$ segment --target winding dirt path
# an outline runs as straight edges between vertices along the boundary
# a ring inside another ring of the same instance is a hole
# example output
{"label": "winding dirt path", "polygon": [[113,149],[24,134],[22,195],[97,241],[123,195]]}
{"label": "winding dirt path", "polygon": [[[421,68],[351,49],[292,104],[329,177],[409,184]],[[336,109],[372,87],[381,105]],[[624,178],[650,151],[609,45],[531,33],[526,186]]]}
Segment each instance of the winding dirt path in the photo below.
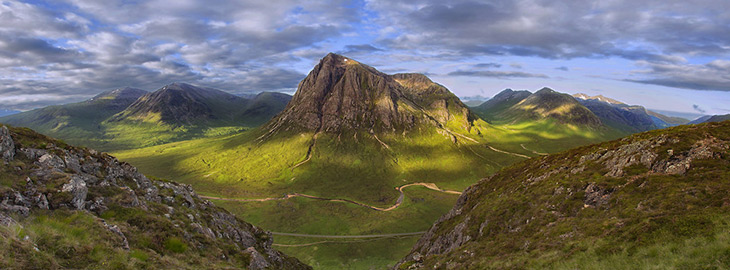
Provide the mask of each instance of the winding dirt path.
{"label": "winding dirt path", "polygon": [[312,152],[314,151],[314,147],[316,146],[316,141],[319,134],[320,133],[319,130],[313,135],[312,142],[309,147],[306,155],[306,159],[298,163],[292,167],[291,166],[291,170],[292,170],[304,164],[310,160],[312,156]]}
{"label": "winding dirt path", "polygon": [[[281,247],[304,247],[328,243],[358,243],[375,241],[392,238],[398,239],[421,235],[426,232],[415,232],[413,233],[399,233],[393,234],[371,235],[346,235],[348,236],[337,235],[337,238],[341,239],[344,238],[355,239],[368,237],[367,239],[353,240],[326,240],[314,242],[297,244],[283,244],[273,243],[272,246]],[[295,237],[319,237],[320,235],[297,234]],[[272,234],[283,235],[283,233],[276,233],[272,232]],[[320,236],[326,236],[325,234]]]}
{"label": "winding dirt path", "polygon": [[521,147],[526,150],[538,155],[549,155],[546,153],[538,152],[534,150],[529,149],[524,146],[524,144],[520,144]]}
{"label": "winding dirt path", "polygon": [[395,233],[387,234],[360,235],[320,235],[308,234],[290,233],[272,232],[271,231],[272,235],[287,236],[299,237],[318,238],[322,238],[345,239],[351,239],[374,238],[384,238],[389,237],[408,236],[421,235],[427,232],[423,231],[421,232]]}
{"label": "winding dirt path", "polygon": [[401,205],[404,199],[404,194],[403,189],[412,186],[422,186],[432,190],[433,190],[449,194],[461,195],[461,192],[457,191],[441,189],[435,183],[410,183],[395,188],[400,194],[394,205],[386,208],[382,208],[347,199],[331,198],[327,198],[299,193],[286,194],[282,197],[261,198],[255,199],[231,198],[227,198],[211,196],[206,196],[200,195],[201,198],[217,200],[241,202],[262,202],[278,200],[285,200],[296,197],[299,197],[317,200],[349,203],[364,207],[378,211],[390,211],[395,209]]}
{"label": "winding dirt path", "polygon": [[515,156],[528,159],[531,157],[521,154],[515,153],[502,150],[497,149],[491,146],[487,145],[487,147],[493,151],[506,154]]}

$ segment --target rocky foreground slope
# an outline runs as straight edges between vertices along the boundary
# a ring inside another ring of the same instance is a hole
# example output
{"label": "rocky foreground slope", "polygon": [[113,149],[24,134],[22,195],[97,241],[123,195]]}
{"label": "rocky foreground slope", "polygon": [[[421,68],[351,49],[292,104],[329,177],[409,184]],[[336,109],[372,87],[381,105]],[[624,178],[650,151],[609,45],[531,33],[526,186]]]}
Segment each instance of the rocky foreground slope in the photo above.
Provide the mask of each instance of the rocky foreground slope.
{"label": "rocky foreground slope", "polygon": [[236,268],[259,269],[310,269],[297,260],[281,253],[271,247],[273,240],[270,233],[238,219],[226,211],[197,196],[190,186],[165,181],[148,179],[132,166],[104,153],[73,147],[26,129],[1,126],[0,131],[0,247],[0,269],[145,269],[231,269]]}
{"label": "rocky foreground slope", "polygon": [[398,265],[398,269],[634,269],[723,269],[730,265],[730,186],[730,121],[684,126],[636,134],[622,139],[575,149],[561,153],[528,160],[506,168],[467,189],[450,212],[440,218]]}

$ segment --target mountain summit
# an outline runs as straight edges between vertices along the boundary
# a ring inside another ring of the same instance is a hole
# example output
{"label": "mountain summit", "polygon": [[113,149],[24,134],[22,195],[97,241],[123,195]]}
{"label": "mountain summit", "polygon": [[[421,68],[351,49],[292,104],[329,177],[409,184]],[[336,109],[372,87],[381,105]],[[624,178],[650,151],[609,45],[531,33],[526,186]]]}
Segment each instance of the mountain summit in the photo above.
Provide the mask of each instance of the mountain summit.
{"label": "mountain summit", "polygon": [[[399,74],[391,76],[350,58],[336,54],[330,53],[322,59],[299,85],[298,90],[283,112],[270,122],[268,127],[270,132],[280,130],[301,129],[314,131],[337,132],[350,129],[377,131],[391,131],[408,129],[422,122],[436,122],[437,126],[455,117],[451,112],[463,115],[470,115],[466,106],[444,87],[434,83],[422,74]],[[431,113],[439,114],[446,117],[433,117]]]}
{"label": "mountain summit", "polygon": [[145,95],[138,99],[125,110],[112,118],[111,121],[117,121],[125,119],[162,121],[166,123],[175,125],[190,124],[197,121],[210,120],[217,120],[223,118],[230,118],[225,116],[229,114],[225,108],[245,107],[247,101],[246,99],[215,89],[198,87],[193,85],[182,83],[173,83],[163,87],[156,91]]}

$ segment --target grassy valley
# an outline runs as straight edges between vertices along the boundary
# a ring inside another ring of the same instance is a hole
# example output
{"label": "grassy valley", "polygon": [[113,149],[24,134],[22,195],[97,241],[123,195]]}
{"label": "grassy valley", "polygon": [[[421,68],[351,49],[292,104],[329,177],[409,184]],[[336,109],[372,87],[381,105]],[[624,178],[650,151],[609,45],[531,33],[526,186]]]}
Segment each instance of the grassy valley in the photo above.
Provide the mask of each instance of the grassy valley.
{"label": "grassy valley", "polygon": [[[388,84],[404,95],[395,102],[398,112],[376,110],[383,100],[376,97],[363,103],[378,101],[364,112],[342,120],[312,120],[305,118],[289,123],[293,119],[309,115],[307,108],[329,108],[328,100],[351,90],[336,85],[322,86],[313,89],[332,87],[331,95],[323,95],[315,91],[301,89],[283,112],[264,126],[237,134],[170,143],[150,147],[113,152],[116,156],[137,166],[148,175],[173,179],[189,184],[221,206],[258,226],[277,232],[323,235],[366,235],[417,232],[425,230],[454,203],[458,195],[415,186],[405,188],[402,204],[389,211],[377,211],[364,205],[386,209],[397,203],[400,194],[396,188],[410,183],[433,183],[440,189],[460,192],[484,175],[491,175],[506,166],[526,159],[620,136],[621,134],[605,127],[571,123],[548,117],[530,118],[531,121],[486,123],[473,113],[445,88],[418,74],[394,75],[392,79],[350,59],[342,72],[340,81],[346,81],[350,71],[360,77],[357,91],[371,92],[368,83]],[[277,236],[288,244],[297,246],[283,247],[286,251],[321,269],[340,269],[345,266],[357,269],[383,268],[394,263],[395,254],[405,254],[409,245],[393,245],[394,239],[370,239],[364,243],[357,239],[317,239]],[[322,83],[314,74],[328,71],[318,65],[301,85]],[[368,118],[368,110],[380,113],[367,128],[354,128]],[[400,119],[412,119],[398,114],[414,114],[416,121],[399,123]],[[324,102],[304,106],[297,103],[314,102],[319,95]],[[302,194],[319,198],[293,197],[283,197]],[[403,240],[412,243],[416,237],[408,236]],[[383,117],[392,117],[390,122],[380,122]],[[364,254],[355,258],[344,254]],[[313,129],[302,128],[312,122]],[[321,122],[331,126],[317,128]],[[328,201],[320,199],[348,200],[344,201]]]}

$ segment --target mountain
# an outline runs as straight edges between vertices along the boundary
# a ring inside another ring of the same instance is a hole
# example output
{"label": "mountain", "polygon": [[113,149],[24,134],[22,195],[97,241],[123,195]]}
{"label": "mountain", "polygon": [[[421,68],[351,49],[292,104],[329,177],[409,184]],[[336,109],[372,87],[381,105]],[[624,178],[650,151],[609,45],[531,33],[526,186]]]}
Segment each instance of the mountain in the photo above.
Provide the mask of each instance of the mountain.
{"label": "mountain", "polygon": [[90,99],[82,102],[63,105],[51,106],[39,109],[24,112],[4,117],[0,117],[0,122],[17,126],[30,127],[44,134],[61,138],[74,143],[87,143],[92,138],[99,138],[103,136],[103,129],[100,124],[107,118],[122,111],[140,97],[148,93],[140,89],[126,87],[101,93]]}
{"label": "mountain", "polygon": [[707,122],[709,119],[713,117],[713,115],[705,115],[689,122],[689,124],[698,124]]}
{"label": "mountain", "polygon": [[618,140],[578,148],[557,154],[531,159],[504,169],[465,190],[451,211],[443,216],[424,234],[411,251],[399,264],[398,269],[627,269],[722,268],[730,264],[726,240],[730,235],[727,224],[730,202],[730,121],[689,126],[681,126],[637,134]]}
{"label": "mountain", "polygon": [[681,112],[665,110],[657,109],[652,109],[650,110],[666,116],[672,117],[676,117],[688,120],[689,122],[689,119],[696,119],[704,115],[699,113],[691,112]]}
{"label": "mountain", "polygon": [[[322,131],[336,133],[347,131],[360,130],[377,132],[384,131],[407,130],[421,123],[439,122],[434,124],[441,125],[450,119],[452,112],[463,117],[469,110],[458,98],[442,86],[435,84],[423,75],[411,74],[398,74],[391,76],[378,71],[373,68],[343,56],[331,53],[321,60],[300,84],[299,88],[285,109],[268,124],[269,133],[273,134],[281,129],[288,130]],[[426,116],[426,112],[438,114],[439,119]],[[471,123],[461,123],[467,125]]]}
{"label": "mountain", "polygon": [[30,127],[42,133],[60,138],[72,143],[88,146],[103,150],[130,149],[189,139],[230,134],[265,123],[282,110],[290,99],[289,95],[278,93],[260,93],[250,99],[239,97],[219,90],[182,83],[173,83],[151,93],[141,90],[127,87],[102,93],[86,101],[72,104],[53,106],[0,118],[0,122],[18,126]]}
{"label": "mountain", "polygon": [[713,122],[719,122],[727,120],[730,120],[730,114],[725,114],[727,115],[710,115],[704,116],[689,122],[689,124],[695,124]]}
{"label": "mountain", "polygon": [[[662,121],[670,126],[682,125],[687,124],[691,121],[690,120],[682,117],[664,115],[664,114],[650,110],[647,109],[646,111],[650,116],[655,117]],[[667,126],[662,126],[665,127]]]}
{"label": "mountain", "polygon": [[492,120],[492,115],[498,112],[500,112],[518,103],[533,93],[525,90],[515,91],[511,89],[505,89],[487,101],[474,108],[477,113],[483,118],[488,120]]}
{"label": "mountain", "polygon": [[292,96],[287,94],[275,92],[261,92],[250,98],[248,103],[242,113],[240,114],[239,119],[243,119],[247,123],[253,126],[261,125],[269,121],[277,114],[283,110],[292,98]]}
{"label": "mountain", "polygon": [[90,149],[74,147],[23,128],[9,128],[3,125],[0,129],[0,180],[0,242],[4,247],[0,253],[0,269],[155,269],[168,268],[183,269],[312,269],[297,260],[272,248],[273,239],[270,233],[237,218],[228,212],[199,197],[190,186],[149,178],[138,172],[136,168],[113,157]]}
{"label": "mountain", "polygon": [[114,122],[132,120],[152,121],[175,126],[181,126],[216,121],[234,122],[241,109],[247,106],[248,100],[216,89],[199,87],[183,83],[173,83],[163,87],[156,91],[142,96],[123,111],[112,117],[107,121]]}
{"label": "mountain", "polygon": [[503,112],[504,118],[514,121],[523,121],[531,119],[548,118],[555,119],[562,123],[596,127],[601,126],[601,120],[587,108],[582,105],[572,97],[567,94],[557,92],[549,88],[543,88],[520,101]]}
{"label": "mountain", "polygon": [[589,96],[585,94],[580,93],[573,95],[579,102],[590,110],[600,118],[604,124],[627,133],[634,133],[684,124],[688,123],[689,120],[677,117],[670,117],[648,110],[641,106],[635,105],[629,105],[614,99],[608,98],[601,95],[595,96]]}
{"label": "mountain", "polygon": [[645,109],[640,106],[630,106],[622,103],[616,104],[593,99],[586,100],[578,99],[581,104],[593,112],[597,116],[607,125],[627,133],[633,133],[656,129],[658,128],[653,118],[647,114]]}

